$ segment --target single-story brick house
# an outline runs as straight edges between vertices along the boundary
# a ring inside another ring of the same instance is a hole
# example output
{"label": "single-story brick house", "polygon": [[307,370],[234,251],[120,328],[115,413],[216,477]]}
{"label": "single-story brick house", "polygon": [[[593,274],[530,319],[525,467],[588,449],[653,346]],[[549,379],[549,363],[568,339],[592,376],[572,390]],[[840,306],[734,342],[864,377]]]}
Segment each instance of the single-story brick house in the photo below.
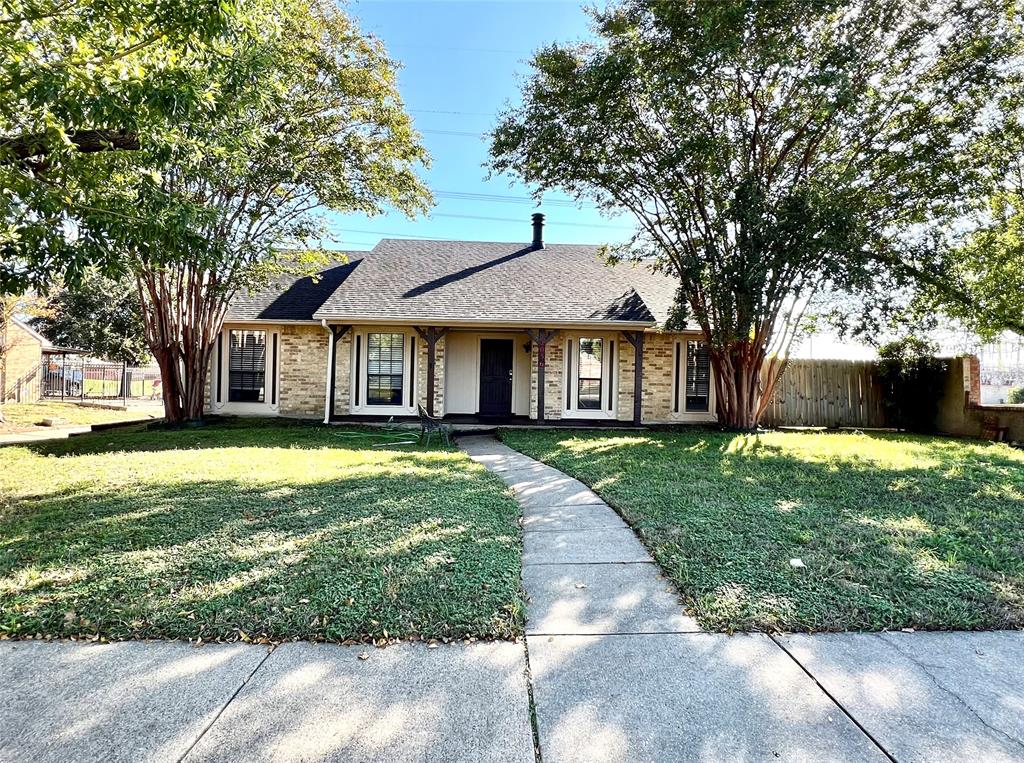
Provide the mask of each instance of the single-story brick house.
{"label": "single-story brick house", "polygon": [[676,290],[674,279],[638,264],[605,265],[594,246],[543,245],[543,215],[534,215],[532,244],[383,239],[371,252],[352,253],[348,262],[327,268],[317,278],[285,279],[261,293],[240,295],[232,302],[212,363],[207,410],[213,413],[279,415],[344,420],[414,417],[420,404],[434,415],[457,421],[492,420],[658,423],[715,421],[715,399],[708,356],[698,331],[664,331]]}
{"label": "single-story brick house", "polygon": [[37,400],[41,363],[44,349],[50,347],[49,341],[28,324],[16,318],[5,323],[0,341],[0,345],[6,349],[0,354],[0,403],[10,401],[22,402]]}

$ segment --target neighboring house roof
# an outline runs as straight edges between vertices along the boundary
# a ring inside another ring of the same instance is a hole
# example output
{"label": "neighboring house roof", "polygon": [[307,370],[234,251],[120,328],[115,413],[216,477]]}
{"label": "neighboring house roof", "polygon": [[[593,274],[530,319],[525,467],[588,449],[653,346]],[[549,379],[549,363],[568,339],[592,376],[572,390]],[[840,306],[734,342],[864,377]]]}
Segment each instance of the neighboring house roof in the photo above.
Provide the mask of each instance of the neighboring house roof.
{"label": "neighboring house roof", "polygon": [[17,318],[12,318],[12,323],[18,327],[32,338],[40,343],[41,347],[46,348],[51,346],[51,343],[42,334],[37,331],[28,323]]}
{"label": "neighboring house roof", "polygon": [[309,279],[282,280],[261,294],[243,295],[232,302],[228,320],[384,320],[429,322],[558,323],[610,322],[664,325],[675,297],[676,281],[637,262],[608,266],[594,246],[548,244],[542,250],[515,243],[383,239],[371,252],[352,253],[350,263],[327,269],[317,285]]}

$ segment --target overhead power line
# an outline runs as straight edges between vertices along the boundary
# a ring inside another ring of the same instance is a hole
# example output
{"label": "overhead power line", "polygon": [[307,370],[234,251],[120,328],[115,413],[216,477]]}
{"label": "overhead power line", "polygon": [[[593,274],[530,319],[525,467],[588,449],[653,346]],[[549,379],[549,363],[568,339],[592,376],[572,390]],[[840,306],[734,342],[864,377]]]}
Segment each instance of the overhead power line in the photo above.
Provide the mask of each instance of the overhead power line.
{"label": "overhead power line", "polygon": [[[635,229],[631,226],[625,225],[596,224],[555,221],[545,221],[545,226],[557,226],[587,228],[594,228],[626,231]],[[431,217],[441,217],[493,221],[525,224],[528,221],[518,218],[484,216],[449,213],[434,213]]]}
{"label": "overhead power line", "polygon": [[388,237],[397,237],[417,239],[444,240],[448,240],[443,237],[431,236],[385,231],[381,231],[362,229],[341,229],[338,233],[358,233],[376,235]]}
{"label": "overhead power line", "polygon": [[496,114],[492,112],[455,111],[451,110],[425,109],[407,109],[407,111],[415,113],[424,113],[445,115],[476,116],[492,117]]}
{"label": "overhead power line", "polygon": [[448,130],[428,129],[420,129],[419,132],[426,134],[431,134],[452,136],[480,138],[486,137],[481,133]]}
{"label": "overhead power line", "polygon": [[510,195],[438,190],[433,193],[436,197],[457,200],[489,202],[529,204],[540,206],[570,208],[588,207],[593,208],[597,206],[592,203],[584,202],[578,203],[570,199],[543,199],[539,205],[537,200],[530,197],[526,197]]}

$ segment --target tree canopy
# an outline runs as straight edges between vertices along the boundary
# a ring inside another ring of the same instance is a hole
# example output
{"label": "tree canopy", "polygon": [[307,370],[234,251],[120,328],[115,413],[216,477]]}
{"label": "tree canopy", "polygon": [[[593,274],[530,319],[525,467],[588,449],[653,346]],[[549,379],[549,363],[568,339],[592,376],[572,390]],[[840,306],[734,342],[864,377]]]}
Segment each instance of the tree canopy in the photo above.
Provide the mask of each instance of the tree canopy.
{"label": "tree canopy", "polygon": [[33,325],[52,342],[61,346],[87,350],[92,356],[123,362],[133,366],[143,364],[150,356],[145,336],[138,292],[133,278],[111,279],[90,271],[78,285],[60,287],[49,296],[45,313],[32,320]]}
{"label": "tree canopy", "polygon": [[964,148],[982,130],[986,109],[1008,77],[1008,63],[1020,48],[1016,22],[1004,5],[993,3],[813,0],[690,2],[626,0],[593,14],[596,43],[550,46],[535,53],[520,105],[506,110],[492,136],[492,168],[531,183],[539,194],[556,188],[608,211],[629,210],[640,224],[636,237],[611,255],[649,260],[680,280],[679,318],[693,321],[704,331],[714,367],[719,421],[742,429],[756,426],[807,304],[822,291],[870,288],[881,274],[900,270],[915,229],[957,213],[976,180]]}
{"label": "tree canopy", "polygon": [[127,193],[149,166],[127,156],[144,143],[151,148],[175,144],[174,127],[201,116],[214,97],[202,65],[216,69],[231,59],[226,55],[243,40],[268,33],[253,26],[249,15],[239,13],[237,0],[7,0],[0,14],[0,291],[19,293],[30,286],[43,289],[61,275],[78,278],[91,263],[110,269],[117,267],[117,251],[91,228],[90,216],[110,199]]}
{"label": "tree canopy", "polygon": [[[195,5],[173,1],[81,3],[95,18],[82,26],[66,3],[37,1],[38,13],[25,12],[18,26],[33,42],[6,71],[13,82],[31,76],[38,85],[24,88],[33,108],[12,117],[27,95],[0,95],[0,167],[6,232],[0,234],[0,288],[47,283],[60,275],[72,286],[92,267],[109,277],[131,276],[138,290],[148,346],[161,368],[168,419],[200,418],[210,354],[230,299],[241,288],[259,288],[281,270],[311,270],[325,234],[323,210],[377,214],[387,206],[412,215],[426,209],[432,199],[416,175],[428,159],[397,94],[396,67],[378,40],[362,34],[350,17],[328,0],[256,0]],[[66,69],[71,91],[63,91],[49,68]]]}
{"label": "tree canopy", "polygon": [[292,0],[272,3],[278,34],[234,51],[230,65],[207,73],[209,89],[219,94],[202,120],[179,127],[180,140],[170,150],[142,151],[153,171],[135,186],[133,194],[101,218],[104,235],[118,242],[137,279],[149,345],[162,371],[167,419],[201,418],[210,355],[232,296],[242,288],[258,289],[280,271],[308,271],[320,261],[315,255],[323,236],[322,213],[325,209],[376,214],[386,205],[411,215],[426,210],[432,198],[415,173],[428,160],[398,96],[394,64],[378,41],[362,35],[350,18],[327,1]]}
{"label": "tree canopy", "polygon": [[991,339],[1008,329],[1024,336],[1024,87],[1014,87],[998,103],[999,120],[995,128],[975,145],[971,158],[987,183],[971,213],[951,227],[938,248],[940,255],[925,272],[916,306],[918,310],[939,310],[976,332],[984,339]]}

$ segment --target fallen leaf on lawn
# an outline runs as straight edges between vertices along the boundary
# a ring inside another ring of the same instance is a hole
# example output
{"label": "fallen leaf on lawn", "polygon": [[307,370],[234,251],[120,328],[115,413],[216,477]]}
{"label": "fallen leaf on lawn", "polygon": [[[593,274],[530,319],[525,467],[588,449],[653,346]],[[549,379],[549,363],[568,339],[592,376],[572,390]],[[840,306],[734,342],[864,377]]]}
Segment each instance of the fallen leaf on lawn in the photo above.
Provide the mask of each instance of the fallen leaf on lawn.
{"label": "fallen leaf on lawn", "polygon": [[369,657],[369,653],[364,651],[359,653],[358,658],[361,660],[367,660]]}

